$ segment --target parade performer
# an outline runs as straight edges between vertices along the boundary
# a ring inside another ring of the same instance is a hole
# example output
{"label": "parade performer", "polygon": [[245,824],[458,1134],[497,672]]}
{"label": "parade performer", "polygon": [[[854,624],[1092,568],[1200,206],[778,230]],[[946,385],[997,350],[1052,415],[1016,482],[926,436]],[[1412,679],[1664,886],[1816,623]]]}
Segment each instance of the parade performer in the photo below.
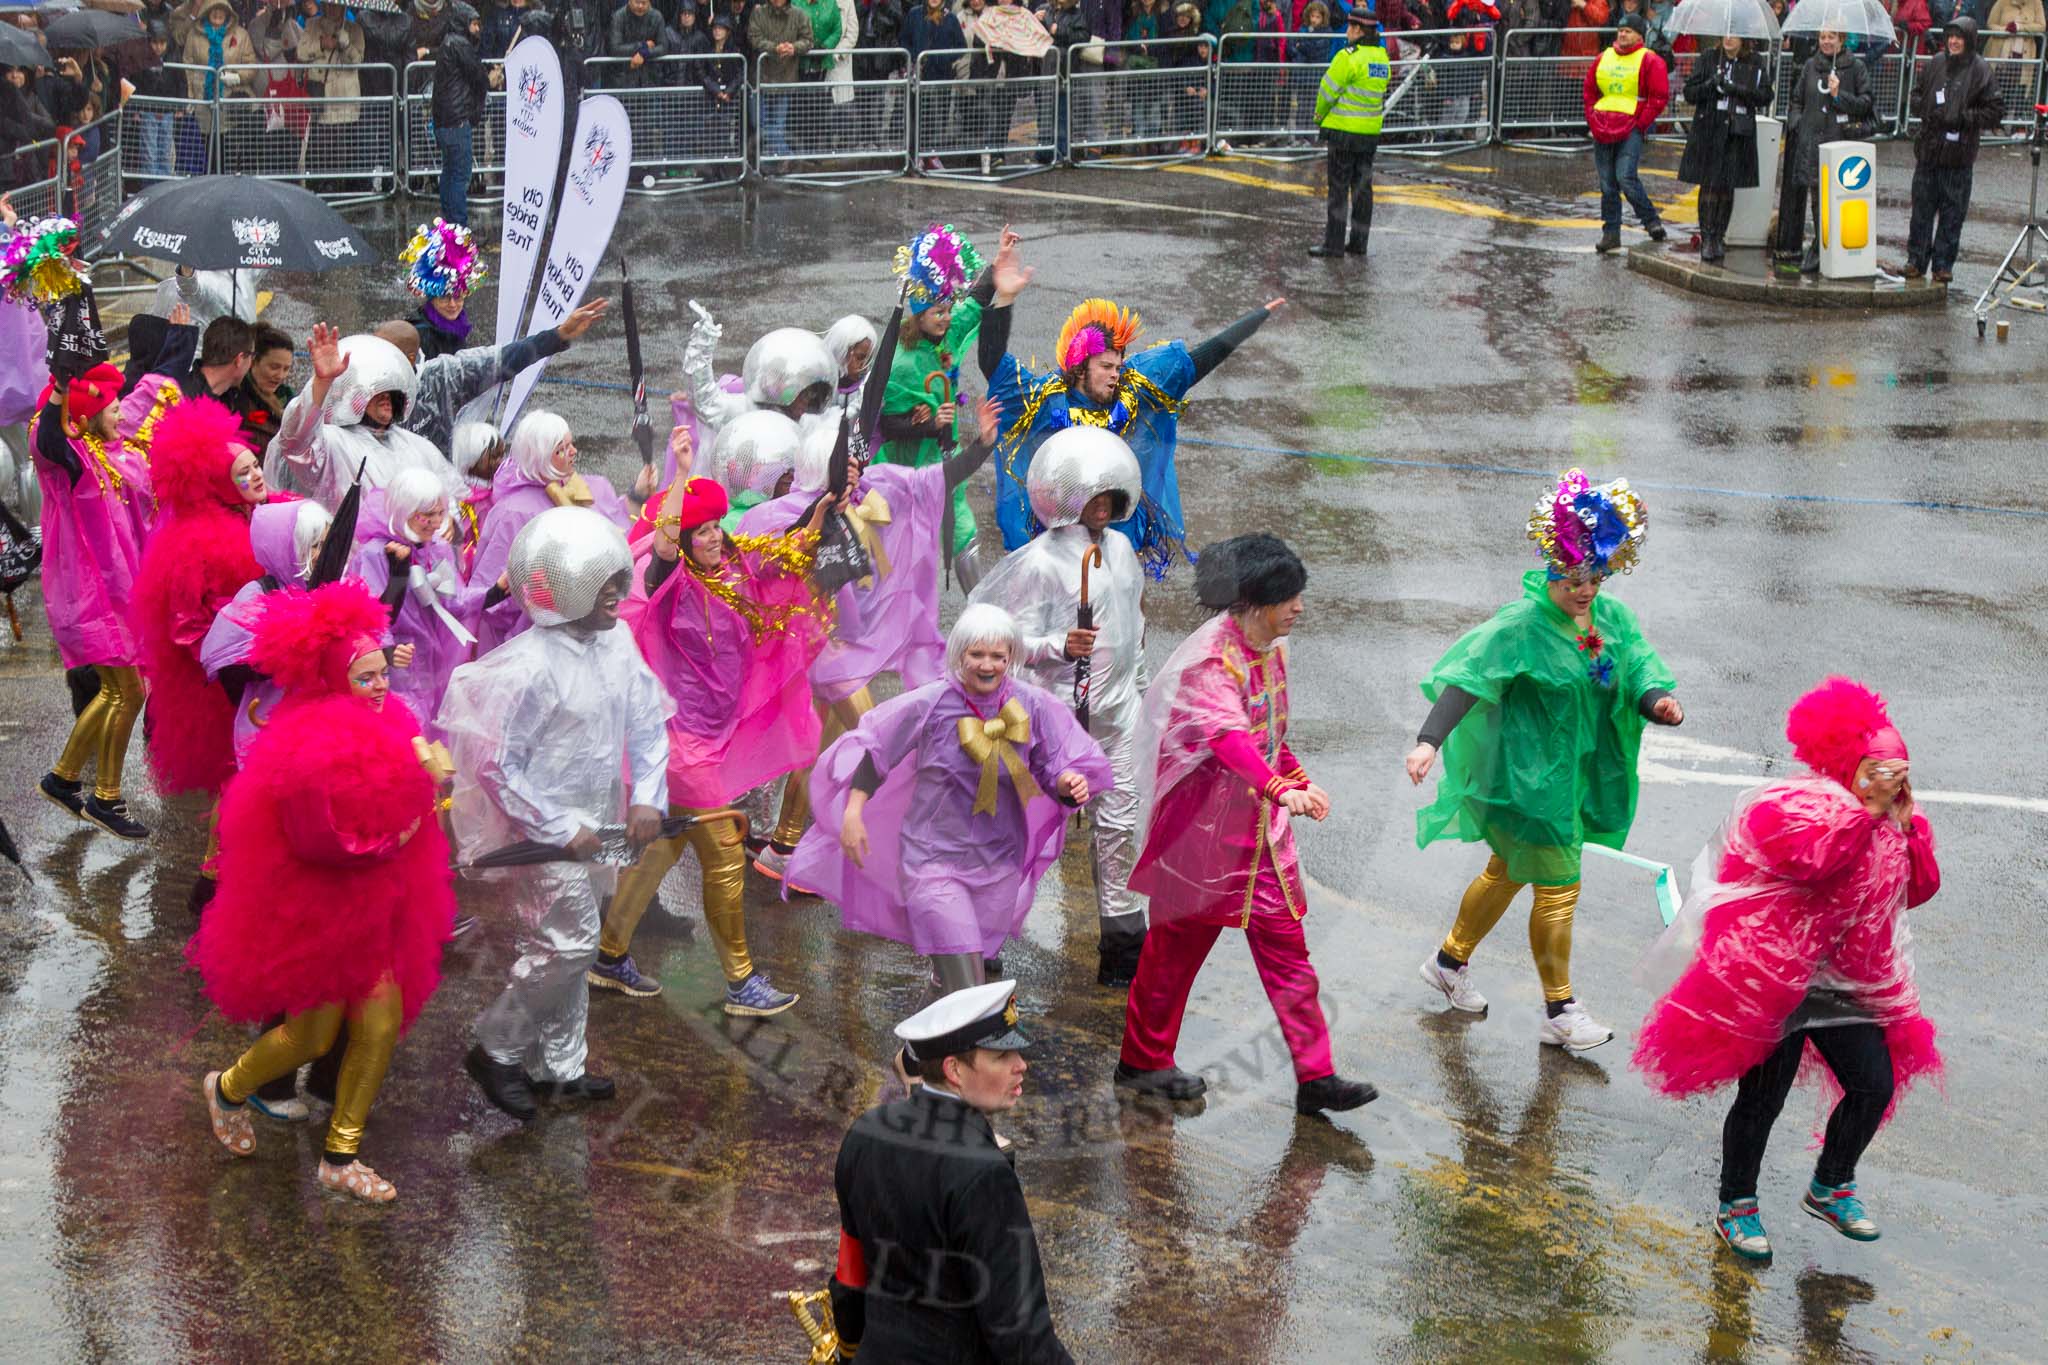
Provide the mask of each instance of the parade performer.
{"label": "parade performer", "polygon": [[1672,677],[1626,605],[1601,590],[1608,577],[1634,569],[1647,534],[1647,510],[1624,479],[1596,487],[1575,467],[1537,501],[1527,530],[1546,566],[1523,576],[1523,595],[1454,644],[1420,685],[1433,707],[1405,764],[1411,781],[1420,785],[1442,749],[1445,769],[1434,802],[1417,814],[1418,847],[1447,837],[1488,843],[1493,855],[1463,895],[1455,925],[1419,971],[1457,1010],[1485,1014],[1488,1003],[1469,979],[1470,958],[1526,883],[1535,887],[1528,934],[1547,1005],[1538,1041],[1580,1052],[1613,1037],[1576,1001],[1570,979],[1571,932],[1585,842],[1621,849],[1634,817],[1638,793],[1637,761],[1645,723],[1678,726],[1684,717]]}
{"label": "parade performer", "polygon": [[395,1199],[395,1187],[360,1159],[365,1124],[397,1042],[438,984],[440,956],[455,910],[447,846],[436,819],[436,785],[414,754],[419,731],[405,705],[389,697],[383,609],[360,585],[342,582],[310,592],[280,591],[264,600],[251,659],[286,692],[221,801],[220,889],[187,950],[210,998],[228,1019],[252,1023],[280,1013],[285,1016],[226,1070],[208,1072],[201,1085],[213,1133],[236,1158],[253,1155],[256,1137],[246,1103],[264,1083],[285,1079],[329,1049],[346,1020],[349,1038],[317,1177],[319,1187],[376,1204]]}
{"label": "parade performer", "polygon": [[396,347],[416,372],[416,390],[398,425],[442,451],[451,448],[454,429],[461,421],[495,417],[492,394],[531,366],[566,351],[603,317],[609,302],[601,298],[582,303],[556,326],[502,344],[468,347],[422,358],[422,333],[412,322],[393,318],[373,326],[370,334]]}
{"label": "parade performer", "polygon": [[[250,544],[250,514],[271,497],[255,454],[245,446],[237,414],[210,399],[196,398],[176,403],[162,418],[153,443],[152,466],[160,514],[142,553],[134,595],[134,614],[148,694],[147,748],[160,796],[200,790],[215,798],[234,771],[233,706],[225,692],[207,679],[198,655],[216,613],[261,572]],[[211,834],[190,904],[196,913],[215,890],[212,867],[215,844]]]}
{"label": "parade performer", "polygon": [[[879,462],[921,467],[941,461],[957,445],[961,362],[978,335],[983,310],[995,299],[996,280],[970,242],[950,225],[931,224],[895,252],[894,273],[905,282],[903,319],[889,374],[879,430],[885,442],[876,458]],[[971,591],[981,572],[972,551],[977,527],[963,484],[952,493],[952,540],[941,549],[965,589]],[[1014,251],[1015,235],[1004,228],[1004,249]]]}
{"label": "parade performer", "polygon": [[[870,572],[836,589],[834,635],[811,669],[811,684],[823,718],[820,744],[829,746],[873,706],[868,684],[883,672],[895,672],[905,688],[917,688],[941,677],[947,648],[938,631],[939,533],[950,494],[990,458],[996,416],[994,405],[983,402],[978,412],[977,438],[941,464],[920,469],[881,465],[863,467],[853,458],[842,512],[870,563]],[[833,452],[843,434],[820,422],[805,435],[789,493],[748,512],[739,525],[743,535],[776,534],[802,522],[828,488]],[[753,864],[763,875],[779,881],[809,818],[806,772],[793,772],[787,778],[777,826]]]}
{"label": "parade performer", "polygon": [[507,442],[507,455],[494,472],[491,505],[483,523],[471,578],[484,586],[487,594],[477,635],[479,657],[528,627],[529,617],[508,594],[516,584],[500,585],[515,538],[538,514],[558,505],[590,508],[621,530],[634,520],[630,509],[606,478],[578,472],[576,444],[566,421],[552,412],[534,411],[521,418]]}
{"label": "parade performer", "polygon": [[1759,1211],[1756,1185],[1769,1133],[1796,1078],[1820,1079],[1837,1099],[1826,1121],[1820,1154],[1801,1207],[1851,1240],[1872,1241],[1880,1235],[1857,1194],[1854,1174],[1860,1156],[1914,1079],[1941,1073],[1935,1028],[1921,1010],[1903,911],[1930,901],[1941,885],[1931,827],[1912,797],[1907,748],[1879,694],[1847,678],[1833,676],[1798,700],[1787,715],[1786,738],[1812,775],[1773,782],[1742,797],[1711,849],[1712,885],[1695,887],[1657,953],[1682,972],[1645,1020],[1634,1061],[1662,1093],[1683,1098],[1737,1082],[1736,1098],[1724,1124],[1717,1232],[1733,1251],[1751,1260],[1769,1260],[1771,1250]]}
{"label": "parade performer", "polygon": [[[689,301],[696,318],[685,347],[682,365],[682,387],[671,396],[675,424],[689,429],[693,450],[701,457],[713,451],[724,428],[742,415],[764,409],[776,410],[807,430],[830,405],[844,368],[818,335],[801,328],[778,328],[764,334],[749,348],[739,375],[714,376],[713,356],[724,330],[695,299]],[[665,487],[680,473],[707,474],[707,469],[676,470],[672,461],[660,480]]]}
{"label": "parade performer", "polygon": [[982,983],[985,960],[995,958],[1028,916],[1039,880],[1056,863],[1063,848],[1066,814],[1112,784],[1111,764],[1062,700],[1011,672],[1024,653],[1016,621],[999,607],[980,603],[964,610],[946,640],[946,675],[877,706],[819,756],[810,787],[815,821],[788,862],[788,877],[840,906],[844,927],[902,942],[931,959],[942,990]]}
{"label": "parade performer", "polygon": [[357,531],[354,573],[390,609],[392,639],[411,656],[393,674],[392,689],[422,721],[429,738],[442,739],[435,719],[451,672],[469,657],[489,581],[470,583],[460,573],[458,552],[449,541],[449,499],[438,478],[423,470],[405,470],[381,492],[367,495]]}
{"label": "parade performer", "polygon": [[[1178,423],[1187,393],[1255,332],[1286,300],[1277,298],[1192,348],[1177,340],[1130,353],[1140,328],[1139,315],[1104,299],[1088,299],[1074,309],[1063,324],[1055,347],[1056,369],[1043,375],[1027,371],[1008,350],[1012,311],[1002,295],[1016,296],[1001,280],[997,298],[983,316],[977,355],[993,397],[1001,407],[1001,436],[997,454],[997,517],[1006,551],[1017,549],[1041,529],[1029,511],[1023,487],[1035,449],[1053,432],[1074,424],[1106,427],[1126,439],[1139,460],[1145,486],[1139,503],[1115,528],[1131,540],[1151,577],[1161,579],[1176,556],[1184,555],[1184,528],[1175,462]],[[1014,285],[1020,292],[1028,275]]]}
{"label": "parade performer", "polygon": [[[732,532],[750,510],[789,491],[803,436],[798,424],[778,411],[763,409],[739,415],[719,430],[708,462],[691,454],[699,474],[716,480],[727,493],[729,509],[724,524]],[[689,425],[678,425],[671,434],[670,468],[679,466],[673,450],[691,439]]]}
{"label": "parade performer", "polygon": [[[53,376],[30,423],[30,444],[41,490],[42,591],[47,615],[63,667],[96,672],[98,691],[76,719],[59,757],[38,783],[42,795],[71,814],[124,839],[148,838],[149,830],[128,813],[121,789],[127,746],[144,701],[140,645],[130,613],[150,502],[149,484],[140,463],[119,437],[121,371],[104,362],[61,384]],[[85,793],[82,777],[88,762],[94,766],[93,790]]]}
{"label": "parade performer", "polygon": [[894,1032],[914,1059],[922,1081],[903,1098],[869,1109],[847,1132],[836,1160],[835,1185],[840,1214],[839,1250],[829,1289],[841,1361],[862,1358],[891,1362],[1031,1361],[1031,1365],[1069,1365],[1073,1359],[1054,1329],[1031,1215],[1015,1170],[999,1146],[990,1120],[1019,1102],[1030,1039],[1020,1030],[1013,980],[1003,980],[949,994],[899,1025]]}
{"label": "parade performer", "polygon": [[[656,511],[645,578],[650,598],[632,626],[642,654],[676,705],[668,724],[670,812],[684,818],[714,815],[758,786],[809,765],[818,753],[819,717],[812,704],[808,670],[830,632],[830,606],[816,597],[806,580],[831,499],[819,499],[808,523],[781,536],[731,538],[719,524],[728,507],[723,487],[712,479],[694,477],[672,484]],[[778,990],[749,956],[744,918],[745,851],[743,822],[706,820],[649,846],[635,866],[622,873],[604,922],[600,951],[589,984],[639,998],[660,994],[660,985],[640,973],[629,952],[633,934],[662,881],[687,847],[697,855],[702,880],[704,915],[727,982],[723,1011],[740,1017],[777,1015],[796,1003],[798,996]]]}
{"label": "parade performer", "polygon": [[1309,779],[1286,743],[1289,709],[1285,640],[1300,614],[1308,570],[1279,537],[1252,533],[1207,548],[1197,566],[1195,589],[1200,606],[1216,614],[1178,647],[1146,692],[1137,743],[1144,835],[1130,889],[1150,897],[1151,924],[1130,990],[1116,1084],[1176,1101],[1200,1097],[1207,1082],[1175,1065],[1175,1050],[1188,997],[1201,968],[1224,927],[1241,928],[1293,1058],[1298,1114],[1355,1109],[1378,1097],[1374,1086],[1335,1075],[1329,1036],[1301,921],[1307,908],[1291,817],[1327,818],[1330,797]]}
{"label": "parade performer", "polygon": [[411,294],[422,301],[420,310],[410,320],[419,338],[420,360],[431,361],[463,349],[472,328],[466,313],[466,298],[489,272],[467,226],[451,224],[437,217],[432,223],[418,228],[398,259],[406,268],[404,283]]}
{"label": "parade performer", "polygon": [[612,890],[612,867],[587,861],[604,850],[603,830],[624,824],[624,840],[635,855],[657,836],[667,796],[669,698],[629,635],[615,630],[633,566],[620,529],[589,509],[559,506],[532,518],[512,544],[507,570],[515,599],[536,626],[453,674],[438,719],[453,752],[456,776],[449,819],[461,857],[467,863],[526,839],[556,849],[564,860],[511,868],[517,952],[506,988],[478,1018],[465,1067],[493,1105],[523,1122],[536,1116],[536,1081],[549,1099],[610,1099],[614,1082],[586,1071],[587,973],[599,951],[601,899]]}
{"label": "parade performer", "polygon": [[487,517],[495,495],[494,477],[505,457],[506,443],[496,427],[489,422],[462,422],[455,429],[450,453],[456,468],[468,486],[460,500],[453,504],[454,540],[460,555],[459,566],[466,578],[472,574],[481,539],[482,525]]}
{"label": "parade performer", "polygon": [[260,574],[243,585],[214,618],[201,642],[199,661],[208,679],[222,686],[234,707],[233,750],[237,769],[243,764],[249,747],[284,697],[282,687],[250,663],[257,628],[266,597],[285,588],[305,588],[332,521],[321,505],[304,499],[257,506],[250,519],[249,543]]}
{"label": "parade performer", "polygon": [[1137,857],[1138,798],[1133,743],[1143,692],[1144,575],[1129,540],[1105,531],[1137,502],[1142,481],[1136,460],[1124,440],[1110,432],[1075,426],[1048,437],[1034,457],[1026,484],[1034,515],[1048,529],[1003,559],[971,594],[970,601],[999,605],[1017,619],[1024,643],[1018,667],[1060,700],[1070,702],[1111,763],[1114,784],[1100,792],[1090,811],[1099,930],[1098,982],[1128,987],[1135,973],[1146,932],[1143,903],[1128,885]]}
{"label": "parade performer", "polygon": [[316,323],[308,340],[313,381],[287,407],[265,462],[269,475],[333,509],[359,475],[365,489],[383,488],[404,468],[422,468],[434,473],[455,497],[464,493],[463,481],[434,444],[400,425],[414,397],[417,379],[412,366],[395,346],[375,336],[360,335],[342,339],[328,324]]}
{"label": "parade performer", "polygon": [[840,369],[836,396],[858,408],[858,397],[865,384],[879,339],[874,323],[855,313],[838,319],[824,334],[824,344]]}

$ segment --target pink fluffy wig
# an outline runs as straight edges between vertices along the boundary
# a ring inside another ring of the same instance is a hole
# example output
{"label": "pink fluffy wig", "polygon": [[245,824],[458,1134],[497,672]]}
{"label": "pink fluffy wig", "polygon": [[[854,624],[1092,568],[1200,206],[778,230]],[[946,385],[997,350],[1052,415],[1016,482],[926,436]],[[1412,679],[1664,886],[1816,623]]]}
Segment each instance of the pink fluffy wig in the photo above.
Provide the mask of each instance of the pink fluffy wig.
{"label": "pink fluffy wig", "polygon": [[234,507],[242,502],[228,472],[247,444],[240,436],[241,420],[223,404],[204,397],[178,402],[161,416],[150,444],[149,455],[153,484],[161,508],[173,514],[219,505]]}
{"label": "pink fluffy wig", "polygon": [[1866,756],[1898,760],[1908,757],[1904,741],[1890,721],[1885,702],[1877,692],[1847,677],[1831,676],[1797,700],[1787,714],[1786,735],[1796,757],[1818,773],[1849,787],[1857,767]]}
{"label": "pink fluffy wig", "polygon": [[358,581],[346,580],[306,592],[297,590],[268,594],[255,628],[250,661],[292,696],[348,692],[347,671],[350,663],[382,645],[387,635],[388,612]]}

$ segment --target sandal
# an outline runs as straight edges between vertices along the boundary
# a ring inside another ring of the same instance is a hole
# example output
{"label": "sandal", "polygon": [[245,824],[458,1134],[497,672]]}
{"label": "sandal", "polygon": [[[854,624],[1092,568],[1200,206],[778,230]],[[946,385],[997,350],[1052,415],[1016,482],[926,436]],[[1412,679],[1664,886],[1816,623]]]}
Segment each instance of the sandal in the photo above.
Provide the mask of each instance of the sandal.
{"label": "sandal", "polygon": [[221,1072],[207,1072],[202,1084],[209,1117],[214,1137],[236,1157],[252,1156],[255,1148],[253,1123],[245,1106],[226,1106],[221,1101],[218,1086]]}
{"label": "sandal", "polygon": [[317,1177],[319,1185],[325,1190],[349,1196],[367,1203],[379,1204],[391,1202],[396,1196],[395,1187],[359,1160],[352,1160],[345,1166],[337,1166],[323,1158],[319,1164]]}

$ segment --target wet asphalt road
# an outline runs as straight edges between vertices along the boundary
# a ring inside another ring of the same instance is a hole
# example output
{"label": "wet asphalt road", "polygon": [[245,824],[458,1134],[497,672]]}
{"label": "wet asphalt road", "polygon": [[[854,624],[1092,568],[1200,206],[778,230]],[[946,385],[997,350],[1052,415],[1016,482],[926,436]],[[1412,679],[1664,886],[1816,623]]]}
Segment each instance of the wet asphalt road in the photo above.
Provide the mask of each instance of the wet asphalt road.
{"label": "wet asphalt road", "polygon": [[[2048,1231],[2039,904],[2048,795],[2033,725],[2048,588],[2048,510],[2036,468],[2048,323],[2020,315],[2010,345],[1976,341],[1964,300],[1923,315],[1776,315],[1672,292],[1594,256],[1583,161],[1482,152],[1384,166],[1371,259],[1332,267],[1301,254],[1320,209],[1316,170],[1235,160],[1177,172],[1077,171],[990,190],[919,183],[632,202],[623,228],[658,374],[676,363],[692,296],[727,323],[726,368],[763,328],[886,310],[892,243],[937,216],[989,243],[1007,218],[1038,268],[1013,344],[1043,357],[1068,306],[1092,292],[1139,306],[1151,337],[1199,337],[1279,294],[1289,307],[1195,394],[1180,457],[1193,543],[1257,528],[1284,533],[1312,566],[1308,614],[1294,637],[1294,745],[1337,809],[1303,838],[1312,941],[1341,1070],[1376,1081],[1382,1100],[1333,1122],[1296,1120],[1284,1054],[1246,953],[1226,935],[1196,989],[1180,1057],[1218,1082],[1203,1113],[1178,1117],[1118,1104],[1109,1084],[1122,1002],[1095,985],[1087,863],[1069,856],[1006,960],[1044,1037],[1014,1133],[1063,1334],[1082,1361],[2040,1360],[2048,1328],[2037,1294]],[[797,1360],[801,1339],[775,1292],[820,1284],[834,1246],[831,1159],[848,1120],[879,1095],[887,1026],[922,1002],[922,967],[904,948],[840,933],[831,908],[750,894],[754,954],[804,1002],[777,1021],[729,1025],[686,862],[634,948],[667,989],[657,1002],[594,1001],[593,1062],[621,1080],[616,1104],[519,1128],[486,1107],[458,1069],[469,1020],[494,990],[509,954],[488,893],[464,894],[487,922],[397,1055],[365,1151],[402,1193],[385,1211],[327,1201],[311,1187],[319,1132],[260,1124],[258,1157],[232,1165],[208,1135],[195,1082],[241,1045],[180,968],[200,812],[150,796],[134,755],[134,807],[160,834],[141,850],[87,835],[28,792],[69,721],[34,592],[23,594],[27,643],[0,650],[1,811],[29,851],[38,889],[0,874],[0,1245],[0,1359]],[[1647,1094],[1626,1052],[1650,998],[1631,975],[1660,922],[1644,875],[1591,859],[1577,923],[1575,985],[1618,1042],[1576,1059],[1537,1047],[1538,987],[1514,910],[1474,962],[1492,1017],[1457,1023],[1413,975],[1483,857],[1471,847],[1414,848],[1415,793],[1399,769],[1424,709],[1414,683],[1447,643],[1514,593],[1532,558],[1521,527],[1543,477],[1570,463],[1634,480],[1652,511],[1644,566],[1616,585],[1678,676],[1688,723],[1652,739],[1633,851],[1686,867],[1744,782],[1783,763],[1783,707],[1827,671],[1853,671],[1889,694],[1943,849],[1944,891],[1914,919],[1920,985],[1949,1057],[1946,1093],[1914,1093],[1859,1173],[1884,1241],[1855,1246],[1796,1213],[1811,1095],[1794,1096],[1765,1167],[1764,1204],[1779,1258],[1763,1272],[1736,1265],[1709,1236],[1722,1099],[1678,1106]],[[535,400],[571,417],[586,461],[625,480],[623,360],[613,326],[560,361]],[[2024,160],[1987,152],[1958,282],[1973,298],[2025,209]],[[397,304],[392,287],[283,281],[271,316],[300,333],[316,312],[352,331]],[[1149,599],[1154,660],[1197,622],[1183,573]],[[1902,234],[1907,156],[1882,152],[1883,231]],[[361,213],[390,249],[420,203]]]}

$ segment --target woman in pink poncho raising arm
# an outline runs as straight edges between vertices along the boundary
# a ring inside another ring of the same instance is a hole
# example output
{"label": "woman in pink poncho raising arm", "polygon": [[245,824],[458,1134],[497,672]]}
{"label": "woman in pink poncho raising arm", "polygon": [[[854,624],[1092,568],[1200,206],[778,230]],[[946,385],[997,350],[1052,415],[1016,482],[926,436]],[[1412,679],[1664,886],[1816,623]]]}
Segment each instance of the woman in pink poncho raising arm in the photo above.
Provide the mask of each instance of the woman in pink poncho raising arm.
{"label": "woman in pink poncho raising arm", "polygon": [[1756,1186],[1769,1131],[1799,1074],[1816,1074],[1842,1093],[1827,1121],[1820,1156],[1801,1207],[1851,1239],[1870,1242],[1880,1235],[1855,1193],[1855,1164],[1912,1079],[1941,1069],[1933,1025],[1921,1012],[1902,912],[1930,900],[1941,884],[1931,828],[1913,802],[1906,747],[1877,693],[1836,676],[1799,699],[1788,714],[1786,737],[1814,775],[1775,782],[1743,798],[1711,849],[1714,885],[1696,889],[1656,954],[1664,961],[1691,956],[1642,1027],[1634,1060],[1659,1090],[1678,1098],[1737,1083],[1737,1096],[1724,1125],[1717,1232],[1737,1255],[1761,1262],[1772,1255],[1759,1212]]}

